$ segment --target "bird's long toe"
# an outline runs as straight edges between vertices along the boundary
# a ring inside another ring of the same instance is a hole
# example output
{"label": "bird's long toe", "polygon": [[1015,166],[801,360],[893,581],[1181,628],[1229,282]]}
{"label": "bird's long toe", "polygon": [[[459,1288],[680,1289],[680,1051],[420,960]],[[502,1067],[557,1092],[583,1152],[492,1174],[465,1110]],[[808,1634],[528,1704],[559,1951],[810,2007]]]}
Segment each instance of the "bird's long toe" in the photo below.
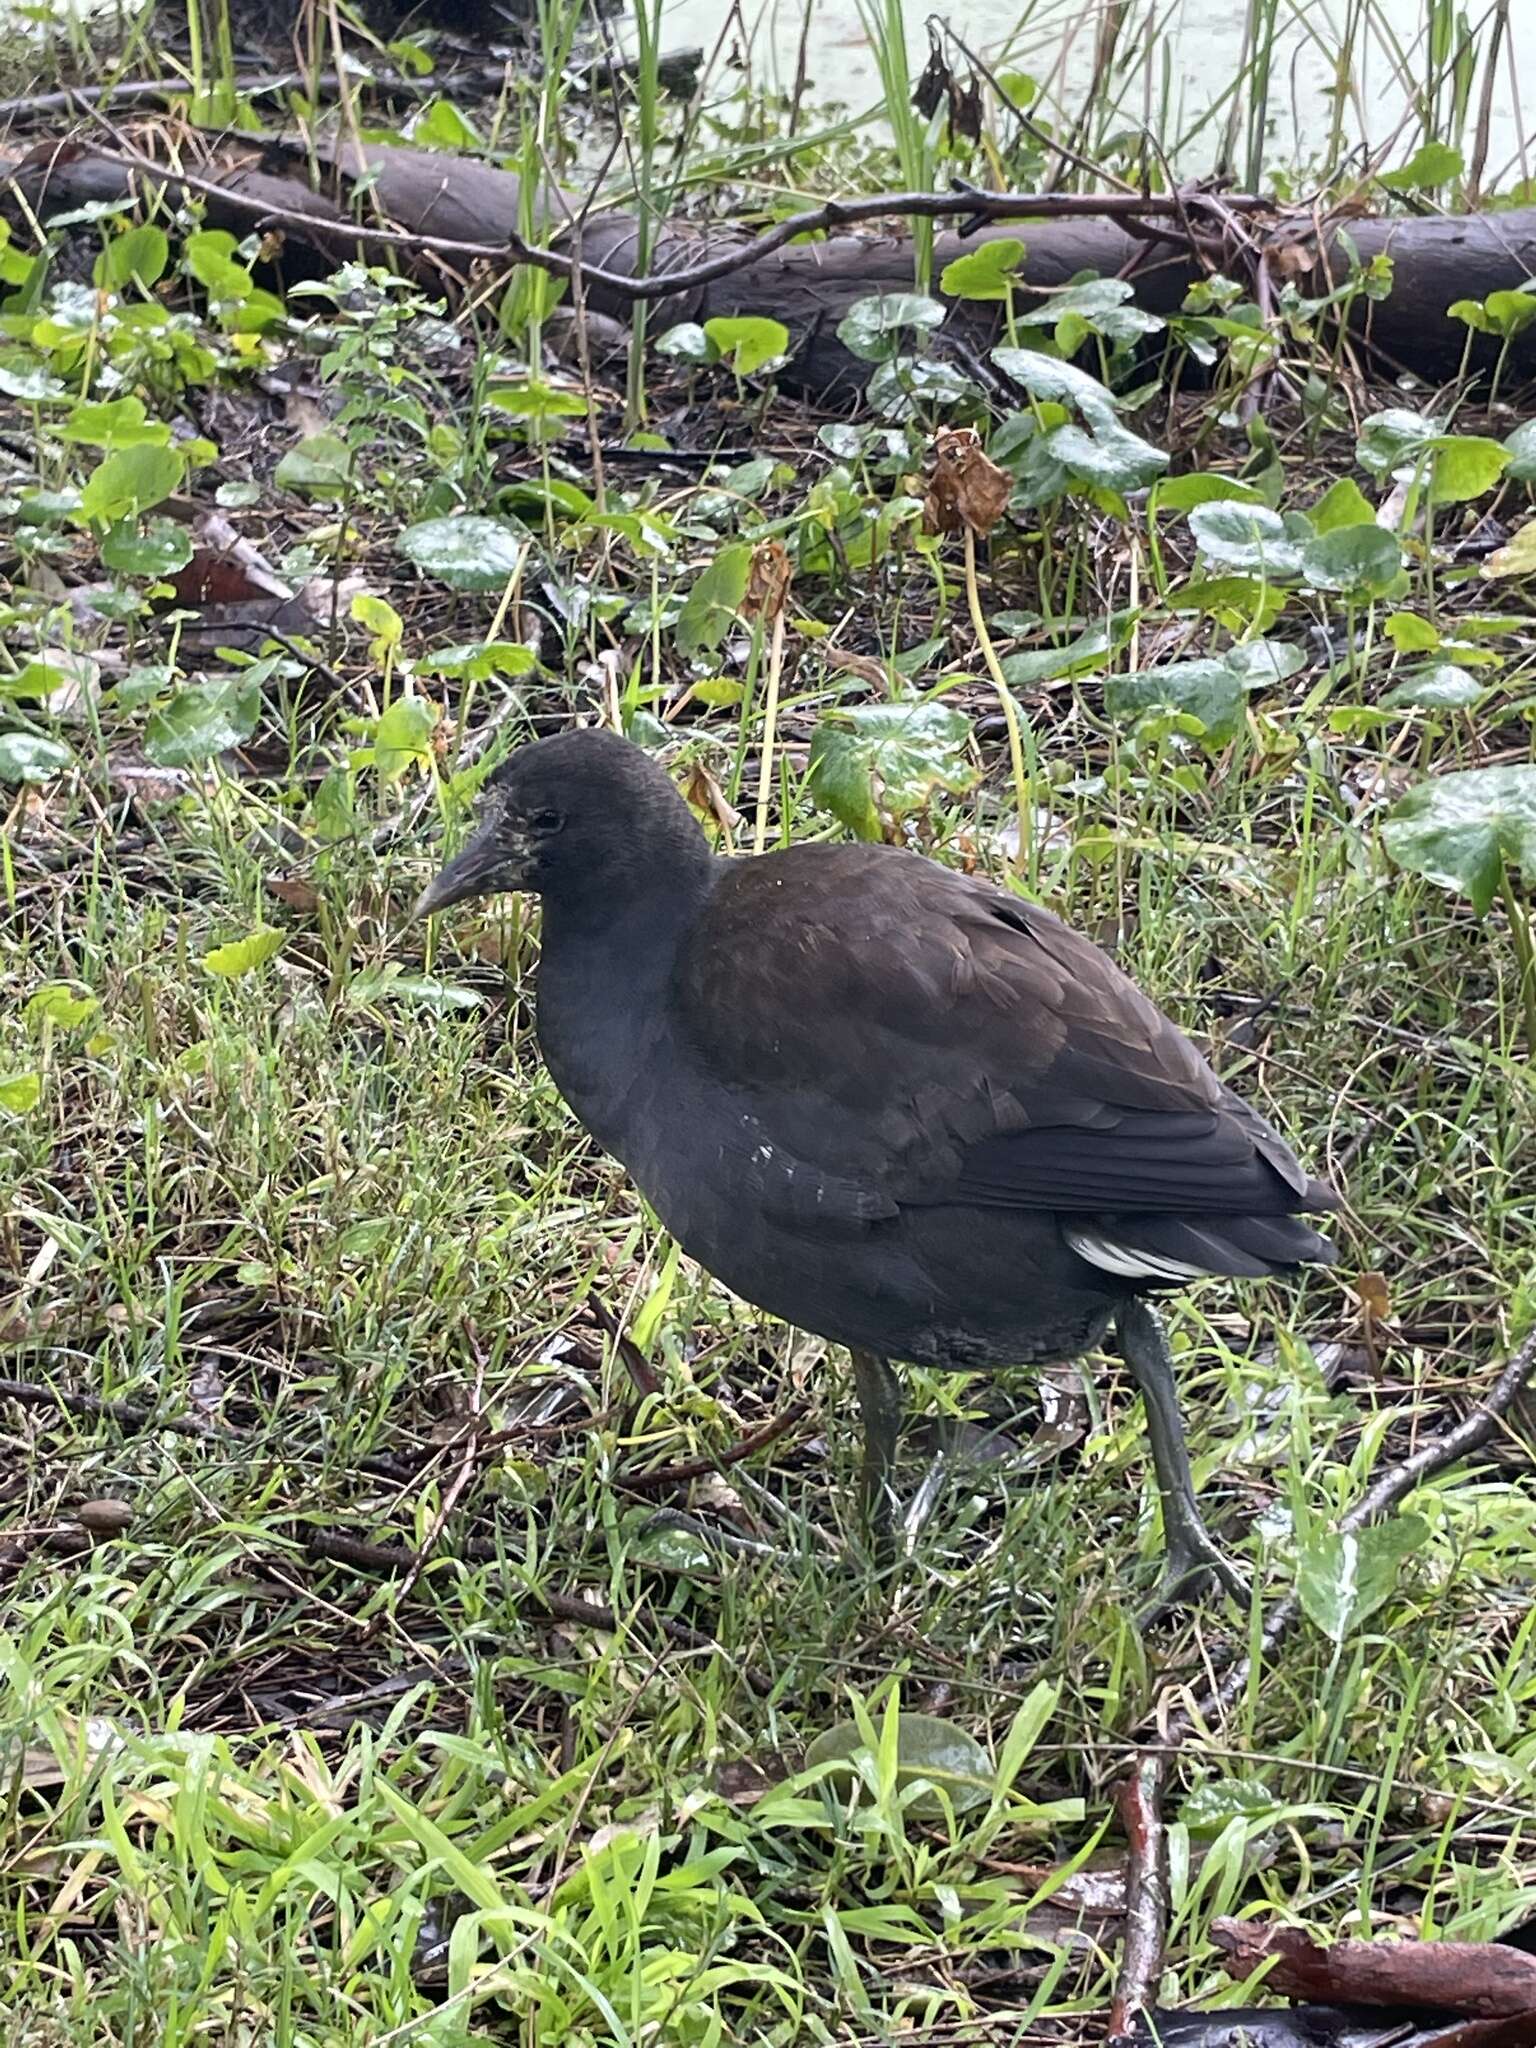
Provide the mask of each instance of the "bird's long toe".
{"label": "bird's long toe", "polygon": [[1170,1531],[1163,1572],[1151,1601],[1137,1614],[1138,1626],[1144,1631],[1156,1626],[1184,1608],[1203,1600],[1218,1586],[1240,1605],[1247,1606],[1250,1590],[1245,1576],[1216,1543],[1197,1516],[1192,1523],[1180,1523]]}

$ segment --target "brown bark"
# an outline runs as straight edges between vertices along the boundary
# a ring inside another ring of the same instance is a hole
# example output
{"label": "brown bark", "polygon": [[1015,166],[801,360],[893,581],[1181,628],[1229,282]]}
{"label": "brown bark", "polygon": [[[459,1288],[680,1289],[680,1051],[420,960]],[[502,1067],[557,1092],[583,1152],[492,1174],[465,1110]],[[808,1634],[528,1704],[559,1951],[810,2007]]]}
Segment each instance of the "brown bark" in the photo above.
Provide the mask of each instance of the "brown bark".
{"label": "brown bark", "polygon": [[[200,195],[209,222],[244,232],[279,215],[287,246],[327,265],[360,251],[350,220],[381,219],[442,244],[494,245],[518,228],[519,179],[496,166],[381,144],[365,151],[374,185],[356,215],[347,203],[345,168],[333,166],[331,192],[312,191],[298,162],[253,152],[214,173],[222,192]],[[1431,381],[1456,372],[1467,332],[1446,310],[1453,300],[1519,288],[1536,273],[1536,207],[1483,215],[1353,220],[1325,237],[1312,270],[1299,278],[1302,291],[1320,295],[1328,279],[1348,276],[1351,246],[1363,265],[1386,253],[1396,266],[1393,290],[1383,302],[1356,304],[1351,327],[1377,351],[1378,367],[1404,367]],[[911,244],[898,234],[839,233],[820,241],[787,246],[732,273],[651,303],[651,333],[681,321],[765,310],[787,322],[796,341],[795,361],[782,380],[804,391],[830,396],[868,375],[836,341],[836,326],[856,298],[912,288]],[[965,238],[952,230],[936,236],[935,275],[954,257],[997,235],[1018,234],[1027,245],[1023,282],[1037,289],[1062,285],[1082,271],[1129,277],[1142,307],[1161,316],[1175,312],[1202,272],[1197,260],[1174,240],[1151,241],[1107,220],[1074,218],[1002,223]],[[68,143],[10,168],[19,186],[43,217],[94,199],[121,198],[131,177],[108,153]],[[637,227],[632,215],[596,213],[582,226],[581,257],[591,268],[633,277],[638,265]],[[661,226],[650,261],[652,275],[678,271],[750,239],[732,230],[710,235],[675,222]],[[961,304],[949,323],[972,347],[985,347],[996,333],[997,308]],[[423,276],[442,283],[465,263],[452,248],[402,251]],[[588,277],[586,303],[597,312],[627,319],[632,305],[625,293]],[[1536,373],[1536,326],[1530,327],[1509,350],[1509,374]],[[572,218],[575,202],[557,194],[546,209],[552,229]],[[1496,345],[1479,337],[1472,360],[1490,362]],[[1201,211],[1202,237],[1212,228],[1212,214]],[[1242,274],[1234,252],[1230,274]]]}

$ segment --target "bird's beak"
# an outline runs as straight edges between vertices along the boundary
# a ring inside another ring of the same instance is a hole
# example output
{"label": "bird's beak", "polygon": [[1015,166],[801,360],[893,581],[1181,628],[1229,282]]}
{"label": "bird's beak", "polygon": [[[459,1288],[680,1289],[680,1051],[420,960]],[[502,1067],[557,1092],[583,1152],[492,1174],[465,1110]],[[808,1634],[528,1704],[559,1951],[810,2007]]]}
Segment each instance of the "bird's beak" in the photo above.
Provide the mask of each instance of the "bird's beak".
{"label": "bird's beak", "polygon": [[517,886],[519,848],[509,846],[504,833],[482,824],[455,857],[446,863],[419,897],[413,911],[416,918],[424,918],[466,900]]}

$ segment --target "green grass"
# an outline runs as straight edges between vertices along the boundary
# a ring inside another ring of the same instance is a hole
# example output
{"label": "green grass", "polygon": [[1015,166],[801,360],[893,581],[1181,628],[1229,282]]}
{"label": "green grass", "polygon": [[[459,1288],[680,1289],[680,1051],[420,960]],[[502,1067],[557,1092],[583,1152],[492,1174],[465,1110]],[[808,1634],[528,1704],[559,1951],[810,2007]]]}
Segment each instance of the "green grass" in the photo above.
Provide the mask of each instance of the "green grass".
{"label": "green grass", "polygon": [[[354,276],[323,345],[351,456],[340,504],[275,488],[272,433],[229,431],[221,480],[260,484],[249,528],[290,571],[364,577],[375,602],[316,627],[329,669],[274,668],[238,747],[211,746],[177,791],[132,780],[170,693],[140,571],[114,578],[127,618],[65,615],[49,576],[100,587],[99,532],[37,498],[94,474],[102,451],[46,434],[32,475],[16,457],[4,681],[61,638],[105,661],[72,710],[4,693],[4,728],[69,748],[70,767],[12,796],[0,873],[0,1113],[0,1373],[133,1408],[137,1419],[5,1398],[0,1666],[4,2026],[29,2048],[172,2044],[1015,2042],[1099,2037],[1119,1938],[1112,1780],[1169,1682],[1199,1691],[1375,1474],[1485,1387],[1536,1314],[1535,1098],[1511,925],[1390,864],[1379,826],[1397,792],[1425,774],[1530,755],[1529,579],[1479,585],[1452,549],[1487,514],[1518,528],[1529,487],[1505,480],[1436,513],[1437,556],[1405,522],[1405,587],[1361,605],[1290,587],[1269,636],[1304,650],[1297,673],[1254,693],[1220,745],[1182,713],[1111,714],[1104,676],[1253,643],[1266,592],[1171,612],[1194,555],[1185,519],[1063,484],[985,552],[982,597],[1005,661],[1141,605],[1137,644],[1021,689],[1041,770],[1034,846],[1041,898],[1102,940],[1350,1201],[1339,1268],[1296,1289],[1204,1285],[1170,1309],[1203,1503],[1255,1577],[1253,1615],[1209,1607],[1144,1640],[1132,1619],[1158,1568],[1156,1503],[1138,1402],[1113,1362],[995,1382],[912,1374],[905,1494],[924,1487],[936,1425],[981,1420],[1012,1433],[1014,1453],[955,1467],[885,1587],[860,1563],[854,1409],[844,1360],[765,1321],[687,1264],[559,1103],[530,1035],[537,918],[514,902],[413,926],[409,905],[467,810],[463,764],[602,706],[606,670],[632,727],[753,814],[763,654],[720,632],[689,668],[671,611],[728,545],[781,535],[798,556],[773,824],[780,842],[844,832],[807,760],[829,712],[903,702],[888,657],[934,641],[911,675],[959,732],[876,789],[887,828],[949,862],[1003,875],[1018,837],[994,695],[974,651],[957,560],[904,540],[899,506],[931,421],[834,462],[815,417],[719,371],[647,365],[646,404],[684,447],[760,442],[771,473],[689,483],[613,466],[605,526],[572,501],[563,430],[491,415],[487,363],[437,354],[417,300]],[[1536,1799],[1535,1503],[1527,1448],[1514,1431],[1493,1457],[1420,1489],[1412,1554],[1338,1643],[1307,1619],[1177,1768],[1167,2002],[1235,2002],[1209,1931],[1225,1912],[1290,1915],[1321,1931],[1490,1937],[1528,1912]],[[460,507],[496,513],[510,484],[534,537],[503,590],[465,597],[402,562],[400,527]],[[1384,497],[1344,420],[1274,389],[1271,482],[1289,512],[1337,473]],[[894,1705],[947,1717],[987,1752],[979,1801],[959,1812],[914,1807],[885,1716]],[[1229,363],[1208,393],[1128,415],[1187,469],[1265,468],[1228,415],[1243,380]],[[182,399],[102,286],[86,370],[58,344],[72,391],[105,361],[166,420]],[[1475,712],[1387,705],[1417,657],[1394,651],[1387,615],[1490,686]],[[472,684],[434,674],[430,656],[485,639],[539,644]],[[869,1738],[858,1784],[805,1761],[818,1735],[853,1718]],[[235,977],[205,959],[267,926],[282,949]],[[173,270],[152,297],[223,349]],[[346,1540],[413,1548],[420,1568],[389,1573]],[[636,180],[682,176],[647,126]],[[17,404],[5,419],[12,450],[54,417]],[[730,1454],[800,1402],[798,1420],[754,1458]],[[1501,439],[1515,415],[1465,411],[1458,432]],[[1277,359],[1305,394],[1309,361],[1283,333]],[[610,443],[624,411],[619,390],[598,393]],[[1405,397],[1351,389],[1362,412]]]}
{"label": "green grass", "polygon": [[[1000,2040],[1037,1992],[1062,2021],[1103,2001],[1109,1939],[1061,1952],[1030,1931],[1042,1876],[1103,1836],[1108,1771],[1149,1708],[1159,1667],[1198,1670],[1229,1629],[1217,1612],[1144,1646],[1130,1623],[1156,1550],[1140,1415],[1121,1377],[1099,1368],[1078,1444],[1024,1476],[981,1467],[943,1496],[886,1603],[844,1558],[855,1455],[843,1370],[680,1268],[624,1179],[571,1128],[528,1038],[529,932],[497,916],[456,920],[434,967],[492,989],[487,1010],[448,1016],[347,999],[370,965],[420,957],[404,912],[433,855],[424,831],[378,855],[351,848],[273,965],[223,987],[196,965],[203,949],[250,924],[263,888],[247,795],[231,783],[138,838],[80,810],[21,843],[7,997],[65,977],[99,996],[99,1014],[44,1046],[45,1102],[11,1130],[9,1372],[217,1421],[205,1441],[15,1409],[12,1579],[5,1606],[12,2022],[65,2042],[202,2039],[211,2027],[297,2041],[543,2039],[854,2039],[899,2021],[932,2031],[1000,2009]],[[1112,869],[1064,863],[1062,906],[1084,924],[1135,913],[1125,962],[1192,1027],[1212,1023],[1211,988],[1276,1000],[1256,1050],[1223,1066],[1353,1198],[1342,1273],[1301,1293],[1204,1287],[1174,1317],[1205,1498],[1273,1596],[1292,1576],[1282,1516],[1327,1518],[1357,1494],[1373,1464],[1484,1375],[1531,1273],[1530,1076],[1506,1015],[1497,945],[1420,884],[1386,874],[1312,778],[1234,775],[1206,789],[1196,830],[1177,829],[1156,786],[1081,803],[1122,849]],[[1492,1934],[1518,1909],[1531,1785],[1530,1491],[1519,1469],[1449,1477],[1414,1502],[1429,1528],[1388,1609],[1338,1651],[1304,1630],[1188,1772],[1190,1797],[1224,1821],[1176,1896],[1174,1996],[1215,1992],[1209,1919],[1265,1900],[1328,1926],[1369,1925],[1405,1894],[1440,1933]],[[1037,1750],[990,1830],[913,1824],[890,1795],[841,1814],[818,1796],[745,1804],[858,1696],[876,1698],[892,1676],[994,1745],[1037,1677],[1060,1690]],[[723,1452],[805,1389],[813,1414],[769,1455],[693,1492],[768,1548],[713,1561],[616,1475]],[[1361,1337],[1350,1274],[1384,1272],[1394,1330],[1382,1362],[1330,1395],[1313,1354]],[[313,1530],[437,1541],[411,1589],[305,1556]],[[83,1554],[50,1550],[46,1533],[100,1495],[130,1504],[130,1528]],[[1034,1406],[1030,1387],[917,1378],[930,1413]],[[591,1301],[649,1334],[657,1392],[641,1397],[592,1320]],[[544,1620],[530,1595],[586,1592],[624,1619],[619,1635]],[[1033,1823],[1024,1794],[1083,1802],[1081,1822]],[[668,1649],[662,1615],[711,1635],[720,1651]],[[513,972],[507,994],[466,956],[490,940]],[[977,822],[955,812],[938,852]]]}

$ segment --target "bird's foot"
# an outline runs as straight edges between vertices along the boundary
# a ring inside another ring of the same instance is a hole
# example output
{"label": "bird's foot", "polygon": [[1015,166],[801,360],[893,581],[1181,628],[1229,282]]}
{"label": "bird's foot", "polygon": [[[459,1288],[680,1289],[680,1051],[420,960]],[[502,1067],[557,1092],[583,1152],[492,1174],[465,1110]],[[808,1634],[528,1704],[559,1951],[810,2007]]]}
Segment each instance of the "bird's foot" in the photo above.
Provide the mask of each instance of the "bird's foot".
{"label": "bird's foot", "polygon": [[1215,1543],[1196,1513],[1187,1520],[1179,1519],[1169,1531],[1164,1571],[1151,1601],[1137,1615],[1138,1626],[1143,1632],[1157,1625],[1180,1609],[1203,1598],[1215,1583],[1240,1604],[1247,1605],[1250,1590],[1246,1579]]}

